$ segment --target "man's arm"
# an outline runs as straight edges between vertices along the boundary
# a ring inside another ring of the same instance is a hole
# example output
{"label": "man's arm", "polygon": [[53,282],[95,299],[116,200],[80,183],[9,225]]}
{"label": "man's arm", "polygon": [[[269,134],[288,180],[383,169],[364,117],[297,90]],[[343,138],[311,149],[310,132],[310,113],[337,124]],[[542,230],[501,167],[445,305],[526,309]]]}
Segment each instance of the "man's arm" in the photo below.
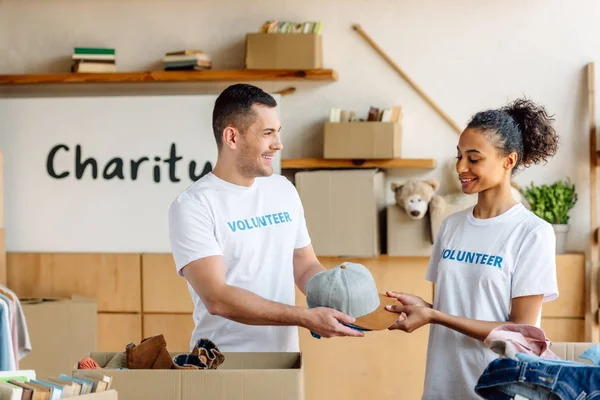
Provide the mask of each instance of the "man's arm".
{"label": "man's arm", "polygon": [[192,262],[182,268],[182,273],[206,306],[210,315],[217,315],[238,322],[250,325],[282,325],[303,327],[319,334],[324,337],[343,336],[363,336],[362,333],[341,324],[338,322],[353,323],[354,319],[336,310],[324,308],[307,309],[288,305],[268,300],[251,292],[241,288],[227,284],[225,280],[225,267],[222,256],[210,256]]}
{"label": "man's arm", "polygon": [[293,259],[294,276],[296,285],[303,294],[306,295],[305,287],[310,278],[315,274],[326,270],[324,266],[320,263],[315,254],[312,245],[310,244],[307,246],[299,249],[295,249]]}

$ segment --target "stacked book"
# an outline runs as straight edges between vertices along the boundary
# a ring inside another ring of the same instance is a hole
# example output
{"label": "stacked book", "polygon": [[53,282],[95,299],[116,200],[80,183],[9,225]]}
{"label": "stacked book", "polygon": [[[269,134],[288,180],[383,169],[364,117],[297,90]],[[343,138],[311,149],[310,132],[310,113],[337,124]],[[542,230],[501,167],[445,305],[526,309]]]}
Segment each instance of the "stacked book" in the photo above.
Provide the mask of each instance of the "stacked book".
{"label": "stacked book", "polygon": [[299,22],[289,21],[269,20],[264,23],[259,30],[260,33],[296,33],[313,34],[320,35],[322,31],[322,22]]}
{"label": "stacked book", "polygon": [[116,54],[114,48],[79,47],[75,47],[74,52],[72,57],[71,72],[90,73],[99,73],[116,72]]}
{"label": "stacked book", "polygon": [[95,378],[88,377],[81,379],[76,378],[63,374],[53,377],[42,379],[36,376],[36,370],[18,370],[14,371],[0,371],[0,398],[12,400],[35,399],[46,399],[51,400],[56,399],[81,397],[87,399],[96,399],[101,400],[116,399],[117,395],[111,389],[112,377],[102,374],[98,374]]}
{"label": "stacked book", "polygon": [[183,51],[168,52],[163,59],[164,71],[180,70],[207,70],[212,68],[212,59],[211,55],[201,50],[181,50]]}
{"label": "stacked book", "polygon": [[365,121],[388,122],[400,123],[402,118],[402,110],[401,106],[394,106],[390,108],[379,108],[371,106],[367,115],[367,118],[359,118],[354,111],[350,111],[337,108],[330,109],[329,122],[356,122]]}

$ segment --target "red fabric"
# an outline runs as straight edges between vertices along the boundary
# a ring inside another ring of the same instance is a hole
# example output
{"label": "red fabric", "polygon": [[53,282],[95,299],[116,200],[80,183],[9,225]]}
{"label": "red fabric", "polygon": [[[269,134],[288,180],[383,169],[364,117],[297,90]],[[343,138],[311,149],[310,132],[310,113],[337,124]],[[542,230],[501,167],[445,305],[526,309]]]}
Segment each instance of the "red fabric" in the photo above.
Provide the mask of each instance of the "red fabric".
{"label": "red fabric", "polygon": [[85,357],[79,361],[79,369],[99,369],[101,368],[97,362],[88,357]]}

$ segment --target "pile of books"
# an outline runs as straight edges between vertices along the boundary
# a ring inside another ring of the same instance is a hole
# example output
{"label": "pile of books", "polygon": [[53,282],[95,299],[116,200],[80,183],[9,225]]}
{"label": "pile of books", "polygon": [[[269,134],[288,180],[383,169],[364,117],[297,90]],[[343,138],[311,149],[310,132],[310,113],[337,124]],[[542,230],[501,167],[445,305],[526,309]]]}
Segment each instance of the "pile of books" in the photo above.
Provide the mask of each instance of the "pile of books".
{"label": "pile of books", "polygon": [[181,50],[183,51],[168,52],[163,59],[164,71],[181,70],[207,70],[212,69],[212,59],[211,55],[201,50]]}
{"label": "pile of books", "polygon": [[334,108],[330,109],[329,118],[329,122],[345,122],[368,121],[389,122],[400,123],[402,116],[401,106],[394,106],[390,108],[379,108],[371,106],[366,119],[358,117],[354,111],[343,110],[338,108]]}
{"label": "pile of books", "polygon": [[315,34],[320,35],[322,31],[322,22],[315,22],[311,21],[307,22],[282,21],[276,20],[271,20],[264,23],[259,30],[260,33],[292,33]]}
{"label": "pile of books", "polygon": [[99,73],[116,72],[116,54],[114,48],[77,47],[75,47],[72,57],[71,72],[90,73]]}
{"label": "pile of books", "polygon": [[[35,370],[18,370],[16,371],[2,371],[0,374],[0,398],[5,399],[58,399],[82,396],[98,393],[98,400],[103,399],[116,398],[116,396],[100,396],[100,392],[107,392],[111,391],[112,377],[101,374],[96,378],[87,377],[84,379],[73,378],[63,373],[56,377],[49,377],[46,379],[37,378]],[[95,398],[97,396],[86,396],[85,398]]]}

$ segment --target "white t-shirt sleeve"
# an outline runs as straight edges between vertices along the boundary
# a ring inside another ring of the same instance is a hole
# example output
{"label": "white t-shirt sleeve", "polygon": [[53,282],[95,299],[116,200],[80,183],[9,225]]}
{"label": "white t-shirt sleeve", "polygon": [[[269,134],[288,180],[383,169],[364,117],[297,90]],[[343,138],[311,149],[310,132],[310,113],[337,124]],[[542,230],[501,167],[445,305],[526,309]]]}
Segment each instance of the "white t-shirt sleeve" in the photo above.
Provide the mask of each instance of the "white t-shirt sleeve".
{"label": "white t-shirt sleeve", "polygon": [[206,206],[198,202],[178,199],[171,206],[169,212],[169,235],[172,252],[178,274],[181,275],[181,269],[191,262],[208,256],[223,255],[222,250],[217,241],[215,234],[214,220]]}
{"label": "white t-shirt sleeve", "polygon": [[307,229],[304,211],[304,209],[299,196],[296,192],[296,196],[298,197],[298,228],[294,248],[297,249],[302,248],[307,246],[311,243],[311,239]]}
{"label": "white t-shirt sleeve", "polygon": [[444,235],[447,219],[445,219],[442,223],[435,238],[434,237],[434,242],[426,273],[426,280],[435,283],[437,282],[438,269],[438,265],[441,259],[442,254],[443,250],[442,245],[442,238]]}
{"label": "white t-shirt sleeve", "polygon": [[551,225],[547,224],[543,224],[535,229],[527,236],[522,245],[519,256],[516,261],[511,283],[512,291],[511,298],[524,296],[544,294],[544,301],[553,300],[558,297],[558,291],[556,271],[556,256],[555,252],[556,240],[554,231]]}

